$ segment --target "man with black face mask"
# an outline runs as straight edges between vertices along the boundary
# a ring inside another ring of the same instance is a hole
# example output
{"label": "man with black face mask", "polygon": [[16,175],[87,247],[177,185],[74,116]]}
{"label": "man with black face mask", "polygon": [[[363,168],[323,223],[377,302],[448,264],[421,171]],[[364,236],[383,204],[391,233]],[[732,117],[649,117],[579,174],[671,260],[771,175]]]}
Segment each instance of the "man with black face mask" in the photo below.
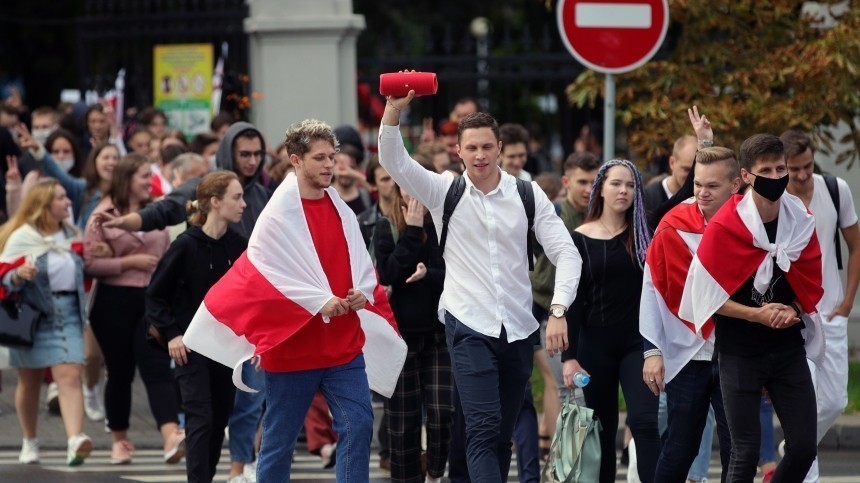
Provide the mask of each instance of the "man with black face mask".
{"label": "man with black face mask", "polygon": [[741,144],[741,177],[753,188],[745,194],[732,197],[712,219],[705,230],[688,274],[679,310],[680,317],[693,323],[698,331],[713,315],[724,407],[732,441],[732,450],[726,482],[753,481],[759,456],[759,404],[762,387],[767,388],[786,434],[785,456],[774,473],[773,481],[802,482],[816,455],[816,398],[806,358],[820,364],[824,350],[824,340],[816,307],[822,296],[821,250],[815,231],[815,222],[799,198],[784,192],[789,179],[783,145],[777,136],[756,133]]}

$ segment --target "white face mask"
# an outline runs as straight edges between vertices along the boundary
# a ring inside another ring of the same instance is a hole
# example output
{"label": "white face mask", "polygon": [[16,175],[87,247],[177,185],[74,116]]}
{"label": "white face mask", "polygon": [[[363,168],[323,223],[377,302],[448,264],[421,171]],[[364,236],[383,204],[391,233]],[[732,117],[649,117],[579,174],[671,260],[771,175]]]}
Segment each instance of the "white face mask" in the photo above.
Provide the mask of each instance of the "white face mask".
{"label": "white face mask", "polygon": [[65,171],[68,172],[71,170],[75,163],[75,159],[72,157],[73,158],[63,159],[54,159],[59,166]]}
{"label": "white face mask", "polygon": [[212,154],[214,155],[210,155],[207,159],[207,161],[209,165],[209,171],[211,172],[216,170],[217,169],[216,162],[216,155]]}
{"label": "white face mask", "polygon": [[34,139],[41,144],[44,145],[47,139],[54,130],[47,128],[45,129],[33,129],[31,134]]}

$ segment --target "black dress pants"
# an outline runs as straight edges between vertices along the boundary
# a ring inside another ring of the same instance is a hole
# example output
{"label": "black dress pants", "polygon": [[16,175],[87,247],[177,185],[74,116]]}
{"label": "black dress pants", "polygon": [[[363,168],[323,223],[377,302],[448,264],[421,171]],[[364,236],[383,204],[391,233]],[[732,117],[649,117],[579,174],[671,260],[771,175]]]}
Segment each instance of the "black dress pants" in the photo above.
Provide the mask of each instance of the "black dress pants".
{"label": "black dress pants", "polygon": [[719,353],[720,377],[724,406],[732,442],[732,449],[727,482],[752,482],[756,474],[760,447],[760,404],[762,387],[767,389],[785,435],[785,454],[773,476],[773,483],[802,482],[809,470],[817,454],[817,412],[815,391],[813,386],[804,348],[800,346],[786,350],[766,352],[754,357],[748,357]]}
{"label": "black dress pants", "polygon": [[580,326],[577,359],[580,364],[591,376],[591,382],[583,389],[586,405],[594,410],[602,425],[600,436],[601,454],[600,483],[610,483],[616,481],[616,463],[617,459],[615,440],[618,424],[618,388],[620,383],[628,411],[627,418],[628,425],[636,442],[636,453],[640,480],[644,483],[652,483],[661,449],[657,418],[659,401],[642,380],[642,374],[644,363],[642,338],[638,331],[638,325],[617,324],[610,326]]}
{"label": "black dress pants", "polygon": [[186,468],[188,481],[195,483],[211,483],[216,473],[224,437],[224,431],[233,407],[235,389],[230,368],[197,353],[189,352],[187,365],[175,367],[175,376],[180,388],[186,419]]}

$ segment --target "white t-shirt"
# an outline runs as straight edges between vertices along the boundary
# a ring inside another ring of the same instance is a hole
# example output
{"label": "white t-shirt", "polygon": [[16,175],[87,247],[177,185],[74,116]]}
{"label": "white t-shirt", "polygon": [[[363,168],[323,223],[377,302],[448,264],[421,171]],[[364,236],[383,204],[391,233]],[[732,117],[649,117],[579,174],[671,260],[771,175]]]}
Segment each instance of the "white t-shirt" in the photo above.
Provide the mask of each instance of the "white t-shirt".
{"label": "white t-shirt", "polygon": [[[75,263],[70,252],[65,250],[61,251],[52,250],[48,252],[47,265],[51,291],[53,292],[64,291],[76,291],[75,268]],[[66,240],[66,236],[62,231],[50,235],[59,242]]]}
{"label": "white t-shirt", "polygon": [[669,176],[666,176],[661,182],[661,184],[663,188],[667,198],[668,199],[672,198],[674,195],[669,188]]}
{"label": "white t-shirt", "polygon": [[[834,234],[837,229],[837,213],[823,177],[818,174],[813,174],[813,195],[808,208],[815,218],[816,231],[822,252],[823,285],[824,293],[818,308],[820,313],[825,315],[843,301],[843,289],[840,274],[837,265],[834,240]],[[856,224],[858,220],[851,191],[843,179],[837,178],[840,209],[839,229],[846,228]]]}

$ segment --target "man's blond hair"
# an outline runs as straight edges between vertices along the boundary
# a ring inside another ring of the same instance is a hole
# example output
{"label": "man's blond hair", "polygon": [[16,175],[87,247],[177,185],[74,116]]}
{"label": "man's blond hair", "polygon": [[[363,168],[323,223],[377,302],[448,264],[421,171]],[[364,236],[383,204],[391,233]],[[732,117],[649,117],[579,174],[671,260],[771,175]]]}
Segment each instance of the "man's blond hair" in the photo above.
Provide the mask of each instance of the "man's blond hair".
{"label": "man's blond hair", "polygon": [[286,133],[284,144],[289,155],[294,155],[301,157],[309,151],[311,143],[318,140],[322,140],[331,143],[333,147],[337,148],[339,144],[331,126],[324,122],[314,119],[307,119],[299,123],[292,125]]}
{"label": "man's blond hair", "polygon": [[739,164],[733,150],[725,147],[715,146],[699,150],[696,154],[695,159],[696,164],[705,166],[719,162],[723,162],[728,169],[728,176],[731,181],[740,175]]}

